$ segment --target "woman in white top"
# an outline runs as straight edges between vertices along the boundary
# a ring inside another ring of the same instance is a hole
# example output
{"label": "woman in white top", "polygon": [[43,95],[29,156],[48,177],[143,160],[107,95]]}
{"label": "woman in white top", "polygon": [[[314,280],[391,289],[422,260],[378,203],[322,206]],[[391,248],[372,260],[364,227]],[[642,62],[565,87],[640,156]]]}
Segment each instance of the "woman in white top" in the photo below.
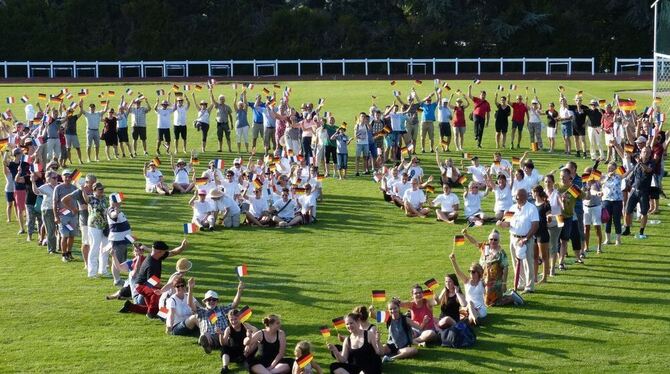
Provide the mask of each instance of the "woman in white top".
{"label": "woman in white top", "polygon": [[55,188],[58,184],[58,174],[54,171],[47,171],[45,183],[38,187],[35,182],[37,181],[37,175],[32,173],[31,177],[32,187],[34,195],[42,196],[41,212],[44,225],[45,225],[47,241],[47,248],[49,253],[55,253],[57,249],[56,233],[57,227],[55,221],[53,206],[53,193]]}
{"label": "woman in white top", "polygon": [[175,177],[173,185],[173,191],[181,193],[189,193],[194,189],[195,185],[189,177],[192,167],[191,163],[187,164],[182,158],[178,159],[176,165],[171,155],[170,159],[173,171]]}
{"label": "woman in white top", "polygon": [[495,186],[493,183],[492,177],[488,174],[487,181],[487,185],[488,189],[493,191],[495,197],[494,212],[496,221],[502,219],[504,212],[508,210],[513,204],[511,185],[507,181],[507,177],[502,173],[497,175]]}
{"label": "woman in white top", "polygon": [[437,221],[442,221],[446,223],[454,223],[458,216],[459,202],[458,196],[451,192],[451,187],[447,184],[443,184],[443,194],[439,195],[432,201],[432,205],[439,208],[435,210]]}
{"label": "woman in white top", "polygon": [[[213,101],[208,105],[207,101],[201,100],[199,104],[197,115],[195,122],[195,126],[197,130],[202,132],[202,142],[201,151],[204,152],[206,151],[206,146],[207,136],[210,125],[210,114],[216,103]],[[195,93],[192,94],[194,103],[196,102]],[[212,89],[210,85],[209,91],[212,98]]]}
{"label": "woman in white top", "polygon": [[173,286],[176,291],[166,302],[166,306],[168,310],[166,321],[166,333],[174,335],[195,335],[199,332],[197,331],[198,321],[195,312],[189,305],[188,301],[192,296],[192,283],[189,279],[189,288],[187,293],[185,289],[186,285],[182,276],[178,275],[173,280]]}
{"label": "woman in white top", "polygon": [[469,276],[462,272],[456,260],[455,254],[453,251],[449,257],[455,272],[459,279],[465,286],[465,291],[468,313],[468,319],[473,326],[481,323],[482,319],[486,317],[487,313],[487,308],[485,302],[485,289],[483,281],[483,268],[479,263],[475,262],[472,263],[469,269]]}
{"label": "woman in white top", "polygon": [[465,215],[468,221],[469,228],[475,225],[481,226],[486,218],[484,213],[481,209],[481,200],[488,195],[489,191],[487,188],[485,192],[481,192],[478,184],[474,182],[470,182],[467,190],[465,191],[463,196],[465,208]]}
{"label": "woman in white top", "polygon": [[560,247],[560,235],[562,228],[558,226],[557,216],[561,214],[562,210],[562,199],[560,194],[555,187],[555,180],[553,174],[549,174],[544,177],[544,188],[551,206],[551,215],[547,217],[547,226],[550,238],[549,246],[550,261],[549,276],[552,277],[555,275],[555,266],[558,262],[558,254]]}
{"label": "woman in white top", "polygon": [[574,113],[570,110],[569,110],[567,101],[563,96],[560,100],[559,118],[558,116],[557,120],[561,122],[561,129],[565,145],[565,154],[570,154],[571,150],[571,139],[573,131],[573,123]]}
{"label": "woman in white top", "polygon": [[152,161],[144,164],[143,172],[145,179],[145,191],[151,193],[155,192],[162,195],[169,195],[171,194],[170,190],[168,186],[164,181],[162,173],[157,169],[157,165]]}

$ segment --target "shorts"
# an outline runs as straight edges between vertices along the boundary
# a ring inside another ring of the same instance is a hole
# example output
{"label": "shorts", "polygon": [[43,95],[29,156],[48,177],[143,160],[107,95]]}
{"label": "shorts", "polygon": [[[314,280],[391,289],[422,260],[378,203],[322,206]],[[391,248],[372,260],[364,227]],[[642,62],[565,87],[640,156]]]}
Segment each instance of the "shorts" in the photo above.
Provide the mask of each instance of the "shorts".
{"label": "shorts", "polygon": [[389,350],[388,356],[394,356],[398,354],[399,352],[399,351],[398,347],[394,344],[386,344],[383,346]]}
{"label": "shorts", "polygon": [[660,197],[660,188],[656,187],[650,187],[650,191],[649,195],[650,199],[658,200]]}
{"label": "shorts", "polygon": [[403,133],[404,132],[398,131],[393,131],[386,137],[389,146],[391,147],[395,147],[399,146],[399,141]]}
{"label": "shorts", "polygon": [[496,121],[495,124],[495,131],[498,132],[503,133],[507,133],[509,124],[507,121],[501,122]]}
{"label": "shorts", "polygon": [[230,140],[230,128],[228,122],[217,122],[217,139],[222,142],[223,138],[224,134],[225,134],[226,139]]}
{"label": "shorts", "polygon": [[640,211],[641,215],[647,215],[649,208],[649,191],[642,191],[635,189],[630,193],[626,208],[626,212],[628,215],[633,214],[638,204],[640,205]]}
{"label": "shorts", "polygon": [[90,245],[88,233],[88,226],[86,225],[81,225],[80,223],[79,227],[81,228],[81,244],[84,245]]}
{"label": "shorts", "polygon": [[547,127],[547,137],[552,139],[555,138],[556,134],[556,128],[554,127]]}
{"label": "shorts", "polygon": [[168,128],[159,128],[158,131],[158,141],[164,141],[169,143],[171,140],[170,129]]}
{"label": "shorts", "polygon": [[105,134],[104,137],[105,145],[109,147],[110,146],[117,146],[118,144],[118,138],[117,134]]}
{"label": "shorts", "polygon": [[257,139],[258,137],[263,135],[263,124],[261,123],[254,123],[252,126],[252,139]]}
{"label": "shorts", "polygon": [[275,127],[268,127],[263,129],[263,137],[264,143],[267,147],[271,142],[274,142]]}
{"label": "shorts", "polygon": [[336,146],[326,146],[325,149],[325,159],[328,164],[332,161],[334,163],[338,162],[337,161],[337,157]]}
{"label": "shorts", "polygon": [[572,122],[571,121],[561,122],[561,128],[562,136],[565,138],[569,137],[573,135],[572,124]]}
{"label": "shorts", "polygon": [[453,128],[454,134],[457,134],[464,135],[466,131],[466,127],[464,126],[460,126],[458,127],[454,126]]}
{"label": "shorts", "polygon": [[80,148],[80,143],[77,135],[75,134],[65,134],[66,147],[69,148]]}
{"label": "shorts", "polygon": [[572,223],[572,219],[567,219],[564,221],[564,225],[561,230],[559,238],[562,241],[568,241],[571,239]]}
{"label": "shorts", "polygon": [[136,141],[139,137],[139,139],[144,141],[147,139],[146,132],[146,127],[137,127],[137,126],[132,128],[132,139]]}
{"label": "shorts", "polygon": [[245,142],[243,143],[248,143],[249,126],[243,126],[245,127],[240,127],[236,128],[236,132],[237,142],[240,143]]}
{"label": "shorts", "polygon": [[113,253],[119,261],[121,263],[126,261],[127,259],[127,252],[128,245],[125,239],[122,241],[111,241],[109,242],[112,248]]}
{"label": "shorts", "polygon": [[430,140],[434,140],[434,130],[433,121],[423,121],[421,125],[421,130],[422,138],[426,138],[426,134]]}
{"label": "shorts", "polygon": [[183,139],[185,141],[187,138],[187,126],[174,126],[173,128],[175,140]]}
{"label": "shorts", "polygon": [[6,197],[6,201],[9,203],[14,202],[15,200],[14,193],[13,191],[11,192],[5,192]]}
{"label": "shorts", "polygon": [[347,170],[348,156],[348,154],[344,153],[337,153],[337,164],[338,170]]}
{"label": "shorts", "polygon": [[129,143],[128,128],[126,127],[123,128],[118,128],[117,130],[118,142],[121,143]]}
{"label": "shorts", "polygon": [[60,216],[60,222],[58,226],[59,232],[62,237],[74,237],[78,235],[78,217],[71,215]]}
{"label": "shorts", "polygon": [[196,325],[196,328],[190,329],[186,326],[185,321],[181,321],[172,327],[171,335],[186,336],[199,336],[199,330]]}
{"label": "shorts", "polygon": [[586,130],[584,125],[579,125],[575,124],[574,126],[573,124],[573,135],[576,136],[585,136]]}
{"label": "shorts", "polygon": [[87,131],[87,147],[93,146],[94,145],[99,148],[100,143],[100,139],[99,130],[89,129]]}
{"label": "shorts", "polygon": [[535,237],[538,243],[549,243],[550,239],[549,233],[547,229],[546,228],[543,230],[539,230],[535,233]]}
{"label": "shorts", "polygon": [[368,144],[357,144],[356,147],[356,157],[360,157],[361,155],[365,157],[369,157],[370,153]]}
{"label": "shorts", "polygon": [[449,123],[447,122],[440,122],[439,125],[440,137],[451,137],[451,127]]}
{"label": "shorts", "polygon": [[598,205],[592,207],[584,206],[583,223],[585,225],[594,225],[598,226],[602,225],[602,221],[601,217],[602,211],[602,205]]}
{"label": "shorts", "polygon": [[231,362],[242,363],[247,360],[245,355],[244,357],[244,346],[225,346],[225,345],[221,347],[221,355],[228,355]]}
{"label": "shorts", "polygon": [[517,130],[522,131],[524,126],[524,122],[522,121],[520,122],[512,120],[512,130],[519,129]]}

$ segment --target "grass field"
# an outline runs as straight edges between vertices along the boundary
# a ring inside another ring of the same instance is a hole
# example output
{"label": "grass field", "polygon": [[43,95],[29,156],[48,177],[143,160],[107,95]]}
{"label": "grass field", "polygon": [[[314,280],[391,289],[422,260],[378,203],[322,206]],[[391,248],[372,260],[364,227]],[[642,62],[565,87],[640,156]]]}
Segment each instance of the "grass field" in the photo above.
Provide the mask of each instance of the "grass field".
{"label": "grass field", "polygon": [[[361,303],[369,305],[371,289],[385,289],[388,294],[408,299],[411,285],[452,271],[448,258],[452,237],[464,224],[449,225],[430,219],[410,219],[382,200],[376,185],[364,177],[339,182],[331,178],[324,181],[325,201],[318,207],[319,224],[285,230],[244,228],[188,235],[190,246],[183,254],[195,264],[190,274],[196,278],[197,295],[200,299],[208,288],[218,291],[224,301],[232,299],[237,281],[233,268],[245,261],[250,268],[242,304],[251,306],[254,312],[251,322],[259,326],[262,316],[268,313],[280,314],[288,337],[287,356],[300,339],[313,341],[317,361],[326,367],[331,360],[317,328]],[[417,358],[384,366],[388,373],[493,372],[667,372],[668,330],[670,323],[670,255],[667,249],[668,200],[661,200],[663,224],[647,228],[649,239],[641,243],[628,236],[621,247],[606,246],[601,256],[591,252],[584,265],[573,265],[545,285],[540,285],[524,307],[492,308],[485,325],[477,329],[478,343],[471,349],[457,350],[435,347],[422,348]],[[82,261],[63,264],[59,257],[46,255],[46,250],[16,235],[17,223],[1,225],[0,320],[0,372],[217,372],[221,364],[217,354],[206,356],[193,338],[166,336],[162,324],[139,315],[118,314],[121,303],[104,300],[104,295],[115,291],[109,279],[86,280]],[[188,196],[161,197],[144,194],[141,168],[147,157],[83,165],[81,171],[95,173],[110,192],[121,191],[126,195],[125,209],[137,237],[146,242],[162,239],[175,247],[183,237],[181,225],[191,219]],[[392,89],[406,92],[411,82],[400,82],[393,88],[387,82],[288,82],[293,89],[292,104],[326,98],[326,110],[351,124],[355,114],[368,109],[371,95],[377,95],[380,106],[390,101]],[[543,103],[557,99],[556,86],[565,85],[569,96],[582,89],[586,98],[611,98],[614,90],[648,90],[650,82],[561,82],[536,81],[514,82],[484,81],[479,87],[492,92],[498,84],[536,87]],[[0,86],[0,96],[37,97],[37,92],[56,93],[63,85],[37,86]],[[563,155],[538,153],[532,156],[542,173],[565,162]],[[94,97],[99,91],[116,90],[115,104],[126,87],[98,84],[68,85],[75,92],[86,86]],[[468,246],[456,250],[462,267],[479,257],[474,248]],[[485,131],[485,149],[475,152],[488,161],[493,150],[493,125]],[[154,98],[156,88],[170,89],[170,85],[133,85],[133,90]],[[427,174],[437,175],[432,155],[420,155]],[[199,155],[202,162],[217,157],[211,132],[209,152]],[[149,142],[155,141],[155,115],[149,114]],[[482,240],[492,226],[471,229],[474,236]],[[191,126],[189,148],[197,148],[197,135]],[[472,130],[468,129],[465,147],[473,151]],[[170,274],[177,259],[165,261],[164,273]],[[215,90],[233,100],[229,85]],[[422,96],[433,86],[427,81],[417,89]],[[450,82],[452,88],[465,89],[468,82]],[[9,106],[16,113],[23,113],[20,103]],[[84,120],[79,120],[80,137],[83,142]],[[493,200],[490,196],[483,205],[489,212]],[[228,165],[236,155],[222,154]],[[518,156],[520,151],[507,151],[504,157]],[[627,95],[646,102],[650,97]],[[502,234],[503,245],[507,246],[509,236]],[[522,145],[528,146],[526,132]],[[585,160],[577,160],[581,169]]]}

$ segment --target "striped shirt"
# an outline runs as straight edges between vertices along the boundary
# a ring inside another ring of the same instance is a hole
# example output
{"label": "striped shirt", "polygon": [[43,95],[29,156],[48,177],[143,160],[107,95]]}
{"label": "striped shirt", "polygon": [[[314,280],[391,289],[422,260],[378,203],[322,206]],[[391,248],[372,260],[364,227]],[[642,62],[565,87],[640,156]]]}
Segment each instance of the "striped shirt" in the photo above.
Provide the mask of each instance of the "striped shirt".
{"label": "striped shirt", "polygon": [[146,127],[146,114],[150,110],[144,107],[140,107],[138,108],[129,108],[128,112],[130,116],[130,120],[131,126],[136,127]]}

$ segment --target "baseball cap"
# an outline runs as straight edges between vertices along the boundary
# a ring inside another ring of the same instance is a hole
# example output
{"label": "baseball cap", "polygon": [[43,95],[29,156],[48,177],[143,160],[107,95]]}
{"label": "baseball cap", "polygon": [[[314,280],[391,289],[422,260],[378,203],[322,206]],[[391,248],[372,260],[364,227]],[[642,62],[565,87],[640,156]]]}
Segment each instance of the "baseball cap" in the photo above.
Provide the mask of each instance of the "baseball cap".
{"label": "baseball cap", "polygon": [[217,299],[219,298],[218,294],[214,291],[212,290],[208,290],[205,294],[203,301],[204,300],[213,299]]}

